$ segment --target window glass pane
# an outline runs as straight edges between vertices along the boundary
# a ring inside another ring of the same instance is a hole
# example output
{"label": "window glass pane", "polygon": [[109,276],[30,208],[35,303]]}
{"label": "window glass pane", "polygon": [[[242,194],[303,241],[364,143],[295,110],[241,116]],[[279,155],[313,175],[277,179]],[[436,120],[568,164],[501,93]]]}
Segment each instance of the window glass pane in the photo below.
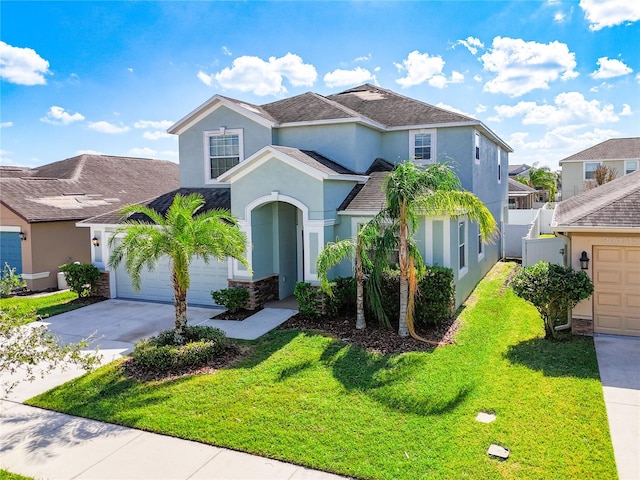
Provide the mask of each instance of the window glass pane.
{"label": "window glass pane", "polygon": [[431,159],[431,134],[419,133],[415,134],[414,147],[414,156],[416,160],[427,160]]}
{"label": "window glass pane", "polygon": [[459,226],[459,269],[466,267],[465,248],[465,223],[460,221]]}
{"label": "window glass pane", "polygon": [[239,163],[240,148],[239,135],[234,134],[228,135],[213,135],[209,137],[210,174],[211,178],[216,178]]}
{"label": "window glass pane", "polygon": [[590,163],[585,163],[585,180],[591,180],[595,177],[595,172],[599,165],[599,163],[593,162],[588,162]]}
{"label": "window glass pane", "polygon": [[632,173],[638,169],[638,162],[636,161],[626,161],[625,164],[625,174],[629,174]]}

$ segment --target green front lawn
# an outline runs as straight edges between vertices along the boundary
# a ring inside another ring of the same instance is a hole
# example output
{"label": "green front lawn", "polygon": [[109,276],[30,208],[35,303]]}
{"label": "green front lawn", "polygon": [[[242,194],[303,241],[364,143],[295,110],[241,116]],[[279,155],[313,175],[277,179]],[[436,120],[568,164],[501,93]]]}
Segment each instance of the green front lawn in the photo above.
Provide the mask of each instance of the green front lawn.
{"label": "green front lawn", "polygon": [[24,314],[34,309],[38,316],[44,318],[79,308],[89,303],[80,302],[76,293],[69,291],[62,291],[48,295],[37,296],[33,295],[29,296],[17,296],[6,298],[0,298],[0,309],[5,310],[16,308],[19,313]]}
{"label": "green front lawn", "polygon": [[[31,404],[60,411],[240,450],[354,477],[378,479],[455,478],[600,478],[617,478],[592,338],[574,338],[560,342],[545,342],[536,310],[502,288],[513,264],[498,264],[476,289],[460,317],[462,325],[454,344],[431,351],[382,357],[313,332],[277,330],[256,342],[251,354],[238,365],[208,375],[190,376],[159,382],[143,383],[124,377],[118,361],[31,400]],[[512,450],[506,463],[489,458],[486,452],[492,442]],[[495,413],[498,420],[487,425],[474,420],[480,411]]]}

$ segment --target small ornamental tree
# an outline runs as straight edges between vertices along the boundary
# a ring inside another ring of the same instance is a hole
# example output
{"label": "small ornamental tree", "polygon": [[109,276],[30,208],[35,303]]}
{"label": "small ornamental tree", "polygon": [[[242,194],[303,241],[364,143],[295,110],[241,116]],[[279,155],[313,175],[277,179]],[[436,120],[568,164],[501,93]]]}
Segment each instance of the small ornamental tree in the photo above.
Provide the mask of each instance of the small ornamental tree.
{"label": "small ornamental tree", "polygon": [[590,297],[593,292],[593,283],[584,271],[575,271],[571,268],[540,261],[533,266],[522,268],[516,275],[511,283],[511,287],[516,295],[534,305],[540,314],[544,322],[545,332],[545,338],[556,338],[556,325],[558,321],[564,322],[568,313],[581,301]]}

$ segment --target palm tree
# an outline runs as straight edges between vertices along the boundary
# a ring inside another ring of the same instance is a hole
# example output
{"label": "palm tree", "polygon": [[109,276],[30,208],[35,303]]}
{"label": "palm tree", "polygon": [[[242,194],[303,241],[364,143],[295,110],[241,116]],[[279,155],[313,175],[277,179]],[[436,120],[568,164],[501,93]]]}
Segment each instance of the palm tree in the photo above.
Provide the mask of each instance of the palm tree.
{"label": "palm tree", "polygon": [[520,176],[516,177],[516,180],[533,188],[548,190],[550,199],[552,202],[554,200],[557,188],[557,177],[547,166],[541,167],[536,167],[537,163],[534,163],[528,173],[528,176]]}
{"label": "palm tree", "polygon": [[[177,345],[184,342],[187,323],[187,291],[190,285],[189,266],[194,257],[202,258],[207,264],[212,257],[220,261],[230,257],[238,260],[248,267],[248,261],[243,257],[246,246],[246,237],[239,229],[236,221],[227,210],[216,209],[200,212],[205,203],[201,195],[192,194],[185,196],[177,194],[164,216],[152,208],[142,205],[130,205],[122,208],[121,213],[128,217],[135,213],[146,215],[152,223],[141,220],[127,220],[116,230],[109,243],[112,248],[109,264],[114,269],[123,261],[136,291],[140,288],[141,272],[144,267],[153,270],[162,256],[168,256],[171,262],[172,273],[171,278],[174,291],[175,321],[175,341]],[[118,234],[125,234],[121,241],[115,240]]]}
{"label": "palm tree", "polygon": [[412,238],[417,229],[419,218],[424,216],[445,215],[455,218],[465,216],[479,224],[481,238],[487,242],[497,233],[497,224],[491,213],[481,201],[472,193],[462,190],[459,178],[447,164],[439,163],[422,168],[407,160],[397,166],[395,170],[389,174],[384,184],[387,206],[379,215],[386,217],[389,221],[397,223],[400,278],[400,305],[398,334],[402,336],[415,335],[413,328],[413,306],[417,284],[416,267],[422,261],[416,248],[412,248]]}

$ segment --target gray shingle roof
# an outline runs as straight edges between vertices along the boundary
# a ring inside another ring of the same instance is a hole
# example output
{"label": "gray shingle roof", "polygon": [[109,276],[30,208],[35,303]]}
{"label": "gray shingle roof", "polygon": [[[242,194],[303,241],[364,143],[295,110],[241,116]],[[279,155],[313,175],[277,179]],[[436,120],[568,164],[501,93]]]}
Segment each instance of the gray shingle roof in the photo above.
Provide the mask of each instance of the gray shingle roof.
{"label": "gray shingle roof", "polygon": [[584,192],[559,203],[555,213],[555,226],[560,227],[611,227],[615,228],[628,227],[640,227],[640,171],[636,171],[600,186]]}
{"label": "gray shingle roof", "polygon": [[529,186],[519,182],[513,178],[509,178],[508,184],[508,188],[509,192],[535,192],[537,191],[533,188]]}
{"label": "gray shingle roof", "polygon": [[620,138],[610,139],[565,158],[559,161],[561,163],[568,161],[608,160],[631,159],[640,159],[640,137],[632,137],[630,138]]}
{"label": "gray shingle roof", "polygon": [[135,203],[160,195],[179,186],[179,166],[175,162],[148,159],[86,154],[56,162],[32,169],[23,169],[19,177],[15,169],[0,169],[0,201],[29,223],[68,220],[80,220],[114,210],[126,204]]}
{"label": "gray shingle roof", "polygon": [[350,111],[338,103],[332,101],[316,93],[308,92],[303,94],[281,100],[261,106],[264,110],[280,123],[288,123],[312,121],[341,119],[346,118],[358,118],[360,115],[356,112]]}
{"label": "gray shingle roof", "polygon": [[324,173],[331,175],[341,174],[352,175],[356,174],[352,171],[344,167],[322,155],[314,151],[297,149],[296,148],[273,145],[271,147],[299,161],[304,164],[312,167]]}
{"label": "gray shingle roof", "polygon": [[[180,188],[163,194],[157,197],[140,202],[135,202],[153,209],[164,216],[171,205],[175,196],[178,194],[185,196],[192,194],[198,194],[203,197],[205,204],[201,210],[202,212],[214,209],[221,209],[230,210],[231,206],[230,188],[226,187],[215,187],[211,188]],[[110,225],[116,225],[122,222],[123,218],[118,209],[85,220],[79,223]],[[146,215],[139,214],[135,214],[130,217],[131,220],[146,221],[151,221]]]}

